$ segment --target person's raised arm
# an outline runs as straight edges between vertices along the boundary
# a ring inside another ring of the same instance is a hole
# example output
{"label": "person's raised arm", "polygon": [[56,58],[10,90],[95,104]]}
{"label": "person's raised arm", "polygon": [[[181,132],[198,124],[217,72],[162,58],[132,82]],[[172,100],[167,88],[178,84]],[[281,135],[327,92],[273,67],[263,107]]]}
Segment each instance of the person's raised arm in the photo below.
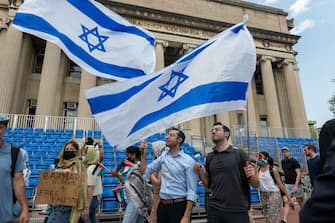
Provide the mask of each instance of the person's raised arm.
{"label": "person's raised arm", "polygon": [[143,175],[145,172],[147,165],[147,159],[146,161],[147,155],[147,145],[146,141],[142,141],[140,146],[139,148],[141,152],[140,170],[140,174]]}

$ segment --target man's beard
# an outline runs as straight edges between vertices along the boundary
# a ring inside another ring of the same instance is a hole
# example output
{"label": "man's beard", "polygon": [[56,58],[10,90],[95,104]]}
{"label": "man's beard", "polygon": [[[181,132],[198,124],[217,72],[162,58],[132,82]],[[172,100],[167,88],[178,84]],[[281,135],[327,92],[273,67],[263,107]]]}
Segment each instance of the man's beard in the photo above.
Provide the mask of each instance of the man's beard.
{"label": "man's beard", "polygon": [[215,144],[223,141],[227,138],[224,137],[222,138],[215,138],[217,139],[213,138],[212,139],[213,143],[215,143]]}

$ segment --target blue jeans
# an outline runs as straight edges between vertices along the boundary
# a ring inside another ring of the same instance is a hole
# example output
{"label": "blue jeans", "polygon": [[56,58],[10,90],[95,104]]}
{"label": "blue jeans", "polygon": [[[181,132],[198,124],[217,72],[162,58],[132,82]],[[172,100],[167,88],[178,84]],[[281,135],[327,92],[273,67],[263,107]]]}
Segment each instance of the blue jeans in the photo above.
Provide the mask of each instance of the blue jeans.
{"label": "blue jeans", "polygon": [[127,200],[129,201],[128,203],[124,214],[122,223],[144,223],[144,217],[140,215],[138,209],[132,199],[131,198]]}
{"label": "blue jeans", "polygon": [[70,216],[72,207],[59,205],[52,205],[52,210],[49,217],[48,218],[47,223],[68,223],[69,221]]}

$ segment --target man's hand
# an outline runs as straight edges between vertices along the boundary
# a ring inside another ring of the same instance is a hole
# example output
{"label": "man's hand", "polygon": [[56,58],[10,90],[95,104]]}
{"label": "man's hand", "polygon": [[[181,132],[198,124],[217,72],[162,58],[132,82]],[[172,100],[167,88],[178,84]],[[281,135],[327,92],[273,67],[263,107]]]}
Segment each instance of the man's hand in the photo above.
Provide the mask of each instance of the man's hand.
{"label": "man's hand", "polygon": [[28,209],[23,209],[20,215],[19,222],[20,223],[29,223],[29,213]]}
{"label": "man's hand", "polygon": [[298,191],[298,186],[294,186],[292,190],[292,193],[297,193]]}
{"label": "man's hand", "polygon": [[205,173],[205,170],[204,166],[203,166],[198,162],[197,161],[194,165],[194,169],[198,175],[203,174],[201,173]]}
{"label": "man's hand", "polygon": [[189,223],[190,222],[190,218],[188,217],[183,216],[180,222],[181,223]]}
{"label": "man's hand", "polygon": [[85,222],[88,222],[89,216],[89,208],[88,207],[84,207],[86,208],[82,211],[81,215],[81,219]]}

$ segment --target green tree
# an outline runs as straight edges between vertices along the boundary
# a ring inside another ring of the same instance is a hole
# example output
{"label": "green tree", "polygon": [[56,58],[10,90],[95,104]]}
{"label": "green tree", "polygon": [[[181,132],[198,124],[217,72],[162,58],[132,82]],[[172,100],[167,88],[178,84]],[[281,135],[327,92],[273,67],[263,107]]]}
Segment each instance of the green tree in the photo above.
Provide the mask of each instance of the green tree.
{"label": "green tree", "polygon": [[[330,106],[329,105],[329,110],[332,112],[334,117],[335,117],[335,91],[333,96],[332,94],[332,96],[328,102],[329,102]],[[333,79],[332,82],[335,82],[335,79]]]}

